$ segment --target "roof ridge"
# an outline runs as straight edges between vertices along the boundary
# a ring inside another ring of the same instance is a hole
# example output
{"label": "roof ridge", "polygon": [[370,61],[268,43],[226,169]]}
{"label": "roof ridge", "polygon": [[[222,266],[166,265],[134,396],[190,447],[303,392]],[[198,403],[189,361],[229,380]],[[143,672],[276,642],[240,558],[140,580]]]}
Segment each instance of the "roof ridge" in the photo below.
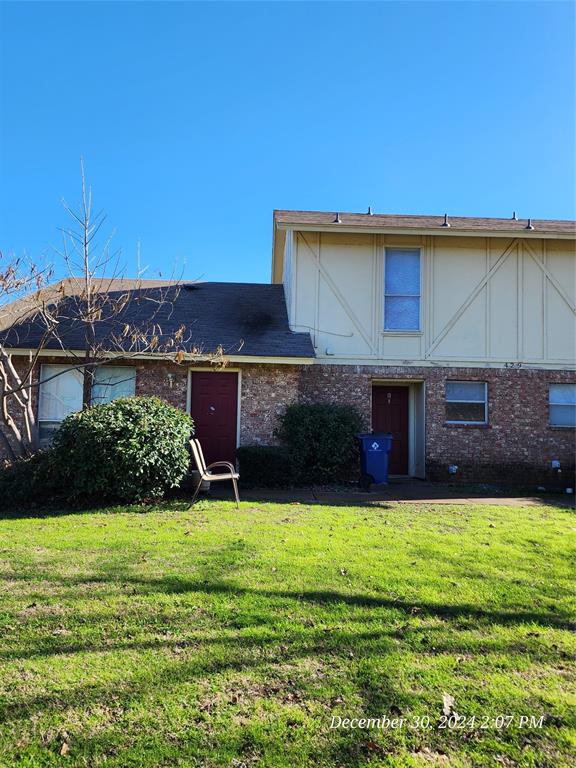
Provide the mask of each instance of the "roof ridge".
{"label": "roof ridge", "polygon": [[[291,215],[308,215],[335,216],[337,212],[341,216],[355,216],[365,217],[373,220],[380,218],[405,219],[444,219],[445,213],[437,214],[403,213],[378,212],[333,210],[282,209],[273,209],[275,219],[278,214]],[[450,214],[447,214],[449,220],[472,221],[517,222],[529,221],[572,224],[576,224],[576,219],[560,219],[540,218],[532,216],[518,217],[477,216]]]}

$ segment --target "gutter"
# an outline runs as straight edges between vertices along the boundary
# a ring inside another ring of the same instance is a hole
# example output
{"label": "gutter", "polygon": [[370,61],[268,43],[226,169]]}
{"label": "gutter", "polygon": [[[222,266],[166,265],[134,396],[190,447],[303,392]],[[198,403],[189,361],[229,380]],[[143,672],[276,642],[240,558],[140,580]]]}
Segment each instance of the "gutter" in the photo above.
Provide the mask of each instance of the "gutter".
{"label": "gutter", "polygon": [[576,231],[568,232],[559,232],[543,231],[536,228],[532,230],[521,229],[505,230],[490,230],[442,228],[441,226],[433,228],[420,228],[364,226],[339,224],[310,224],[288,223],[276,223],[276,229],[280,231],[290,230],[299,231],[360,233],[365,234],[427,236],[509,238],[556,239],[576,240]]}
{"label": "gutter", "polygon": [[[315,357],[282,356],[232,355],[224,355],[219,359],[223,362],[244,363],[273,364],[309,365],[315,362]],[[153,360],[159,362],[175,362],[172,354],[134,354],[118,352],[111,352],[108,356],[111,360],[116,358],[122,360]],[[38,357],[54,357],[69,358],[85,354],[82,350],[42,349]],[[195,363],[214,362],[213,358],[208,355],[186,355],[179,365],[183,366]],[[27,356],[37,351],[33,348],[6,348],[7,354]]]}

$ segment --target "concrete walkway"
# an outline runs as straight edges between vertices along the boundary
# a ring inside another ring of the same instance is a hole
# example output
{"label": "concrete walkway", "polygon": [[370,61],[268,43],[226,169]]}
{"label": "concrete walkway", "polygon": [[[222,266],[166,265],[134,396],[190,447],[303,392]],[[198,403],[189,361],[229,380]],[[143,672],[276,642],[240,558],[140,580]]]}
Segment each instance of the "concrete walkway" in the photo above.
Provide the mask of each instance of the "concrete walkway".
{"label": "concrete walkway", "polygon": [[[453,486],[410,479],[412,480],[392,480],[388,486],[381,487],[375,486],[368,492],[353,488],[261,489],[240,489],[241,500],[247,501],[281,503],[319,504],[350,506],[381,505],[387,502],[429,505],[433,504],[448,505],[460,504],[467,505],[489,505],[523,507],[549,505],[574,508],[575,504],[574,495],[545,493],[541,495],[517,495],[496,489],[489,485],[485,490],[477,486],[460,488]],[[226,499],[232,498],[232,492],[218,484],[210,493],[210,497]]]}

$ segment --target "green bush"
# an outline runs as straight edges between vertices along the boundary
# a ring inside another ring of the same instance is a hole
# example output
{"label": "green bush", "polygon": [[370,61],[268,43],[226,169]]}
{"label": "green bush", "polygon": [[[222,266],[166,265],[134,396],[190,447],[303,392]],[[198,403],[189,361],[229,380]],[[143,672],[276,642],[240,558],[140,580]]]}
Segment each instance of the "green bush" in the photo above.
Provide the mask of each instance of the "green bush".
{"label": "green bush", "polygon": [[20,504],[43,503],[54,497],[57,493],[57,484],[51,466],[51,450],[37,452],[32,456],[18,459],[7,463],[0,468],[0,507],[5,508]]}
{"label": "green bush", "polygon": [[290,456],[286,448],[274,446],[244,446],[237,449],[237,454],[242,485],[254,487],[278,487],[292,484],[294,480]]}
{"label": "green bush", "polygon": [[184,412],[155,397],[129,397],[98,405],[67,417],[55,434],[51,454],[52,469],[67,500],[74,502],[96,499],[117,499],[129,502],[151,497],[161,497],[169,489],[178,485],[186,473],[189,464],[188,441],[193,431],[193,420]]}
{"label": "green bush", "polygon": [[277,434],[288,452],[293,475],[296,481],[302,483],[325,483],[345,481],[357,477],[359,452],[355,435],[362,430],[362,418],[357,409],[352,406],[329,404],[297,404],[288,406],[282,418]]}

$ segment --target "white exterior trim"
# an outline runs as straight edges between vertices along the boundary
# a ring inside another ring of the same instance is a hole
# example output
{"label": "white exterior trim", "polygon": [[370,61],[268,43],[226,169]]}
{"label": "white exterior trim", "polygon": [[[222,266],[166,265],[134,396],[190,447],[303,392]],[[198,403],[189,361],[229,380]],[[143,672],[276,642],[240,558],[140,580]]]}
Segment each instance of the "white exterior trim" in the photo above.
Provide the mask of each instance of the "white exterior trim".
{"label": "white exterior trim", "polygon": [[[243,363],[307,365],[314,363],[314,358],[308,357],[274,357],[258,356],[226,355],[221,359],[225,362]],[[147,360],[170,363],[175,361],[170,357],[159,354],[140,354],[136,355],[117,352],[112,352],[106,357],[112,359],[117,358],[130,361]],[[54,350],[44,349],[39,352],[39,356],[54,357],[69,357],[84,354],[83,350]],[[13,355],[28,355],[32,352],[36,352],[35,348],[6,348],[7,353]],[[196,356],[187,362],[199,363],[204,362],[211,363],[215,368],[219,368],[219,364],[214,362],[209,356]],[[186,360],[179,365],[186,365]]]}
{"label": "white exterior trim", "polygon": [[569,371],[576,370],[576,362],[561,361],[543,364],[538,362],[528,362],[504,361],[496,359],[487,361],[475,359],[438,358],[434,360],[416,360],[367,357],[341,358],[334,356],[314,360],[314,364],[327,366],[332,365],[345,365],[367,367],[420,368],[420,369],[445,368],[511,369],[522,370],[556,370]]}
{"label": "white exterior trim", "polygon": [[314,232],[340,232],[358,234],[409,235],[414,236],[432,236],[502,238],[551,239],[565,239],[572,240],[576,237],[574,232],[552,232],[535,229],[531,230],[514,229],[510,230],[500,230],[456,229],[437,227],[429,228],[374,226],[366,227],[355,225],[335,224],[308,224],[291,222],[293,223],[276,223],[276,230],[281,231],[288,230]]}
{"label": "white exterior trim", "polygon": [[312,365],[315,361],[315,359],[311,357],[302,358],[298,357],[269,357],[232,355],[230,356],[225,356],[224,359],[237,364],[244,363],[269,364]]}
{"label": "white exterior trim", "polygon": [[[372,355],[358,356],[352,358],[335,356],[318,358],[270,358],[246,356],[232,356],[224,359],[238,365],[242,363],[250,364],[331,365],[352,365],[385,367],[448,368],[510,368],[528,370],[576,370],[576,364],[574,360],[563,359],[543,363],[537,360],[511,361],[499,358],[481,359],[465,359],[454,357],[437,357],[433,359],[415,359],[381,358]],[[54,357],[69,357],[73,354],[79,354],[80,350],[67,352],[60,350],[42,350],[39,356]],[[127,358],[118,353],[119,358],[136,362],[140,360],[154,360],[158,362],[173,362],[169,359],[155,357],[151,355]],[[28,355],[33,349],[15,348],[7,348],[6,353],[14,355]],[[232,370],[229,368],[215,365],[211,368],[204,366],[200,370]],[[402,336],[422,336],[422,332],[403,332]],[[389,333],[381,332],[383,336],[398,336],[396,332]],[[196,363],[203,362],[199,358]]]}

